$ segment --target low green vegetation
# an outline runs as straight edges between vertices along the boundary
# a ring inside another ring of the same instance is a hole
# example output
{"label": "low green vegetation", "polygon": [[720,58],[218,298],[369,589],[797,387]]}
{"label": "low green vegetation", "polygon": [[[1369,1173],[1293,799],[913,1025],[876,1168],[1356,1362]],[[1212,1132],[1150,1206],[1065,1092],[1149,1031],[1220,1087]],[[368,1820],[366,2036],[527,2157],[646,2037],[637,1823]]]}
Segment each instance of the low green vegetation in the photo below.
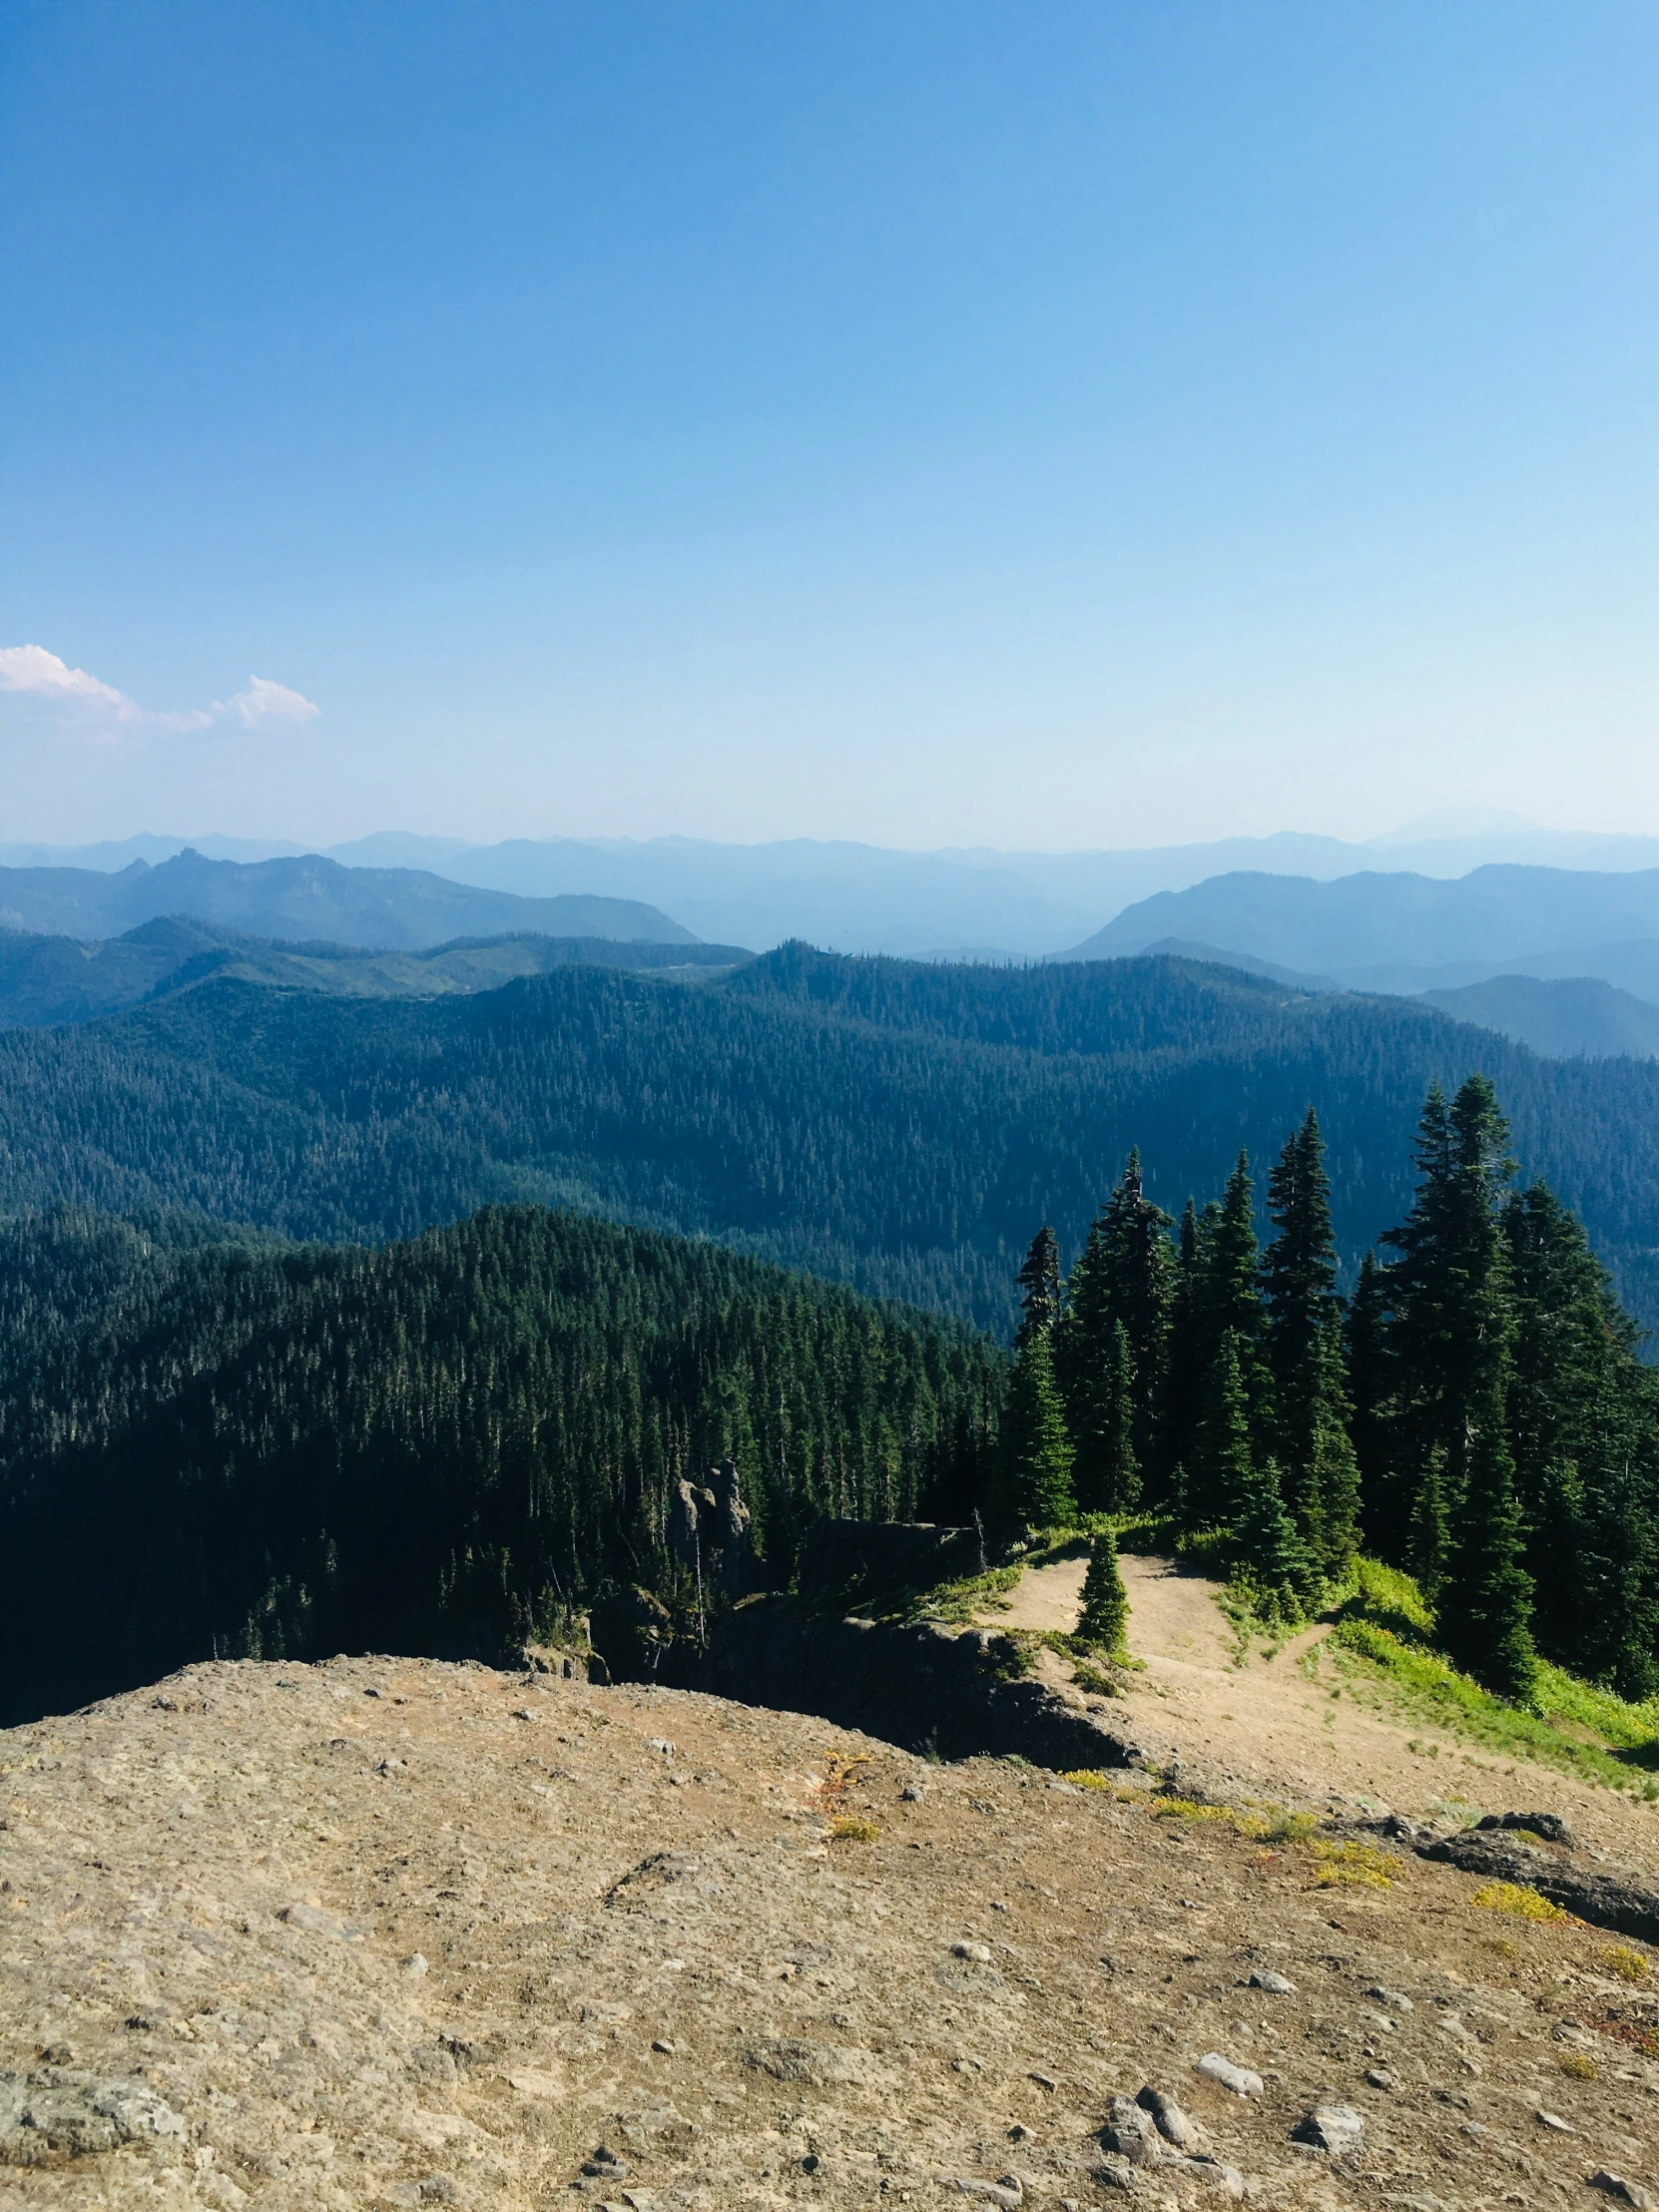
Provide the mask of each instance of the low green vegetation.
{"label": "low green vegetation", "polygon": [[[1386,1696],[1414,1718],[1435,1725],[1457,1739],[1511,1757],[1531,1760],[1612,1787],[1659,1800],[1659,1784],[1648,1770],[1659,1769],[1659,1699],[1629,1702],[1544,1661],[1537,1666],[1534,1708],[1521,1708],[1500,1698],[1458,1670],[1433,1647],[1434,1615],[1412,1577],[1376,1561],[1360,1559],[1351,1592],[1339,1606],[1329,1645],[1351,1682]],[[1424,1757],[1433,1747],[1418,1745]]]}

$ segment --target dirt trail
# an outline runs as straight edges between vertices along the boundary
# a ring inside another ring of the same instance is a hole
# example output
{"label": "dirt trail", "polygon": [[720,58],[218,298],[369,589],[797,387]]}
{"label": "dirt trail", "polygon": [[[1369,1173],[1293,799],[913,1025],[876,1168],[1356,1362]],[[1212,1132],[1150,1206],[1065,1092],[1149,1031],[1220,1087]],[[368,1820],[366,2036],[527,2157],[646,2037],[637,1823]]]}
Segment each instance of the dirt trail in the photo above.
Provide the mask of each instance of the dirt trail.
{"label": "dirt trail", "polygon": [[[1268,1658],[1258,1645],[1241,1665],[1238,1642],[1217,1602],[1218,1584],[1181,1571],[1172,1559],[1124,1554],[1120,1562],[1130,1601],[1129,1648],[1142,1665],[1124,1700],[1154,1732],[1175,1739],[1184,1755],[1226,1768],[1277,1802],[1345,1809],[1370,1805],[1425,1819],[1453,1803],[1488,1812],[1547,1809],[1567,1816],[1586,1843],[1659,1873],[1659,1813],[1536,1764],[1465,1746],[1343,1676],[1322,1646],[1329,1631],[1313,1626]],[[983,1614],[985,1625],[1068,1632],[1076,1623],[1085,1563],[1080,1558],[1030,1570],[1011,1594],[1006,1609]]]}

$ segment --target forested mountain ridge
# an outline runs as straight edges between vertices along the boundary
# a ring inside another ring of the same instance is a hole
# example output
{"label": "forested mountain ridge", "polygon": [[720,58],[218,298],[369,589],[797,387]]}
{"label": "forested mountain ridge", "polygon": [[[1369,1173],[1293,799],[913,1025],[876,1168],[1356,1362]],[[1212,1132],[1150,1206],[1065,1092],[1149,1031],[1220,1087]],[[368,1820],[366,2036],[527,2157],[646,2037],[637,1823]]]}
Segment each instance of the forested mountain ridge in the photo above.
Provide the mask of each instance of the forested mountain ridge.
{"label": "forested mountain ridge", "polygon": [[498,988],[515,977],[574,962],[665,970],[717,971],[753,957],[743,948],[692,943],[627,942],[603,936],[551,937],[529,933],[454,940],[418,950],[371,951],[325,942],[295,943],[257,937],[180,915],[165,915],[104,941],[0,929],[0,1027],[37,1026],[99,1018],[219,975],[280,987],[359,997],[430,997]]}
{"label": "forested mountain ridge", "polygon": [[1011,1281],[1034,1220],[1048,1219],[1074,1249],[1132,1144],[1155,1136],[1152,1193],[1171,1210],[1222,1181],[1241,1144],[1264,1156],[1313,1104],[1331,1143],[1338,1242],[1346,1273],[1409,1204],[1411,1124],[1426,1085],[1484,1069],[1506,1099],[1525,1172],[1542,1174],[1581,1216],[1638,1315],[1659,1317],[1659,1068],[1631,1062],[1553,1062],[1405,1001],[1307,997],[1237,973],[1164,958],[1021,970],[849,960],[791,946],[695,990],[609,969],[560,969],[489,994],[424,1003],[328,999],[221,980],[98,1024],[0,1035],[0,1212],[16,1214],[65,1202],[121,1213],[180,1207],[298,1239],[385,1241],[494,1203],[528,1199],[719,1238],[743,1250],[1006,1328]]}
{"label": "forested mountain ridge", "polygon": [[691,1597],[668,1540],[677,1483],[733,1458],[766,1572],[787,1581],[801,1530],[822,1513],[900,1518],[976,1495],[1001,1393],[1001,1358],[966,1330],[703,1245],[534,1208],[486,1211],[461,1224],[379,1250],[262,1248],[164,1220],[145,1227],[83,1214],[57,1215],[0,1232],[0,1725],[218,1654],[307,1657],[347,1648],[476,1653],[528,1635],[621,1582]]}
{"label": "forested mountain ridge", "polygon": [[1454,1018],[1479,1023],[1551,1057],[1653,1057],[1659,1053],[1659,1006],[1598,977],[1550,978],[1522,975],[1502,975],[1457,988],[1422,993],[1424,1000]]}
{"label": "forested mountain ridge", "polygon": [[556,936],[609,935],[624,939],[695,942],[695,935],[655,907],[639,901],[580,895],[534,898],[459,883],[415,868],[350,868],[317,854],[251,862],[211,859],[189,848],[153,867],[140,858],[116,873],[65,867],[0,867],[0,927],[100,940],[164,915],[183,915],[260,935],[293,941],[322,940],[367,947],[413,949],[461,936],[528,930]]}

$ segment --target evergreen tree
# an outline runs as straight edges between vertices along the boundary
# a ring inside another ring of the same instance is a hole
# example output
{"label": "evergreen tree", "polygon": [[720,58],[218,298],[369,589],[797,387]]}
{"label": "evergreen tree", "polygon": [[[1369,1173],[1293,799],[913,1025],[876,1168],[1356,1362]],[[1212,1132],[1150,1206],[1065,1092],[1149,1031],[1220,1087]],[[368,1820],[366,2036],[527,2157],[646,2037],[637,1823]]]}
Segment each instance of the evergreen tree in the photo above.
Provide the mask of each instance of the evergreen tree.
{"label": "evergreen tree", "polygon": [[1224,1337],[1207,1376],[1192,1453],[1186,1465],[1185,1513],[1189,1527],[1228,1525],[1234,1522],[1252,1493],[1255,1461],[1252,1448],[1249,1408],[1236,1337],[1230,1332]]}
{"label": "evergreen tree", "polygon": [[1205,1309],[1205,1246],[1219,1208],[1212,1201],[1202,1221],[1190,1196],[1179,1223],[1173,1267],[1165,1376],[1165,1402],[1160,1426],[1163,1459],[1170,1468],[1182,1467],[1191,1453],[1204,1382],[1216,1345],[1208,1330]]}
{"label": "evergreen tree", "polygon": [[1049,1335],[1034,1328],[1017,1354],[1010,1382],[1004,1417],[1006,1460],[1006,1494],[1011,1518],[1020,1525],[1033,1528],[1069,1525],[1076,1511],[1071,1479],[1073,1453],[1062,1399],[1054,1377]]}
{"label": "evergreen tree", "polygon": [[1333,1340],[1332,1325],[1339,1311],[1335,1294],[1336,1255],[1323,1141],[1313,1108],[1288,1140],[1269,1179],[1269,1207],[1277,1231],[1262,1260],[1262,1278],[1267,1301],[1266,1358],[1272,1381],[1272,1446],[1282,1470],[1286,1498],[1305,1538],[1318,1552],[1344,1549],[1341,1535],[1329,1538],[1319,1523],[1323,1508],[1317,1501],[1322,1476],[1315,1461],[1330,1458],[1333,1421],[1346,1429],[1347,1407],[1340,1339]]}
{"label": "evergreen tree", "polygon": [[1085,1386],[1077,1391],[1069,1423],[1074,1447],[1073,1483],[1081,1509],[1091,1512],[1124,1512],[1136,1503],[1141,1486],[1134,1446],[1134,1368],[1126,1331],[1120,1319],[1112,1321],[1103,1366],[1086,1380]]}
{"label": "evergreen tree", "polygon": [[1235,1533],[1235,1554],[1268,1609],[1291,1619],[1299,1618],[1314,1601],[1319,1587],[1320,1575],[1284,1503],[1276,1464],[1270,1459],[1249,1471]]}
{"label": "evergreen tree", "polygon": [[1363,1259],[1345,1320],[1344,1339],[1351,1411],[1350,1432],[1355,1448],[1363,1517],[1370,1541],[1382,1557],[1398,1565],[1406,1557],[1416,1489],[1397,1472],[1394,1461],[1394,1363],[1390,1338],[1387,1275],[1369,1250]]}
{"label": "evergreen tree", "polygon": [[1312,1435],[1311,1454],[1305,1478],[1299,1486],[1306,1510],[1296,1515],[1300,1531],[1320,1572],[1335,1584],[1345,1581],[1353,1571],[1360,1538],[1361,1493],[1358,1463],[1350,1430],[1350,1411],[1343,1389],[1343,1361],[1340,1317],[1333,1310],[1308,1356],[1316,1369],[1314,1384],[1307,1394],[1311,1407]]}
{"label": "evergreen tree", "polygon": [[1110,1654],[1119,1654],[1124,1647],[1129,1607],[1119,1565],[1115,1532],[1108,1523],[1094,1537],[1083,1587],[1081,1612],[1076,1633],[1079,1639]]}
{"label": "evergreen tree", "polygon": [[1533,1584],[1523,1565],[1525,1537],[1516,1497],[1505,1425],[1501,1385],[1492,1390],[1469,1446],[1463,1487],[1455,1515],[1453,1557],[1438,1609],[1438,1638],[1455,1664],[1495,1693],[1516,1703],[1530,1703],[1536,1692],[1536,1654],[1530,1630]]}
{"label": "evergreen tree", "polygon": [[1450,1530],[1443,1475],[1444,1453],[1437,1448],[1428,1453],[1420,1473],[1409,1519],[1405,1557],[1406,1564],[1428,1603],[1436,1607],[1444,1583],[1450,1547]]}
{"label": "evergreen tree", "polygon": [[1205,1256],[1206,1301],[1217,1340],[1231,1332],[1239,1344],[1242,1357],[1255,1349],[1261,1339],[1263,1315],[1259,1286],[1261,1259],[1255,1226],[1254,1193],[1247,1152],[1241,1150],[1226,1185]]}
{"label": "evergreen tree", "polygon": [[1022,1345],[1038,1332],[1051,1338],[1060,1320],[1061,1310],[1061,1293],[1058,1245],[1052,1229],[1045,1224],[1034,1239],[1017,1277],[1020,1290],[1022,1315],[1016,1342]]}
{"label": "evergreen tree", "polygon": [[1069,1280],[1066,1316],[1059,1335],[1056,1360],[1068,1407],[1078,1434],[1104,1434],[1105,1417],[1100,1404],[1113,1356],[1113,1327],[1122,1325],[1133,1366],[1131,1451],[1144,1478],[1164,1473],[1160,1431],[1174,1268],[1168,1233],[1171,1218],[1145,1197],[1139,1152],[1132,1151],[1120,1181],[1097,1216]]}
{"label": "evergreen tree", "polygon": [[1467,1482],[1472,1441],[1503,1420],[1514,1320],[1508,1249],[1497,1207],[1514,1163],[1506,1156],[1508,1131],[1489,1080],[1478,1074],[1467,1078],[1448,1107],[1438,1086],[1430,1087],[1419,1124],[1417,1198],[1405,1223],[1385,1238],[1401,1254],[1391,1273],[1392,1337],[1402,1388],[1402,1423],[1418,1459],[1437,1447],[1444,1452],[1448,1499],[1455,1516]]}

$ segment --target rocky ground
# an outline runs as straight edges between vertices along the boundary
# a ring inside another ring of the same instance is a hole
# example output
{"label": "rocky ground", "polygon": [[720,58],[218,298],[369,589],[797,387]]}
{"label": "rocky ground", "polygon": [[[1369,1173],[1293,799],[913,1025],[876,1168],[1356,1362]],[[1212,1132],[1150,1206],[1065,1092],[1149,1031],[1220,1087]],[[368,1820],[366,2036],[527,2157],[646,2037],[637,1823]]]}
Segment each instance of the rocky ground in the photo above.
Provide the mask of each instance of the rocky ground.
{"label": "rocky ground", "polygon": [[[1479,1880],[1361,1840],[1169,1811],[1123,1777],[1094,1790],[1003,1760],[937,1767],[807,1719],[681,1694],[388,1658],[318,1666],[220,1665],[0,1738],[0,2207],[628,2206],[631,2212],[898,2204],[1072,2212],[1116,2203],[1427,2208],[1659,2202],[1659,2069],[1645,1953],[1591,1930],[1517,1920],[1478,1906]],[[1490,1766],[1480,1785],[1512,1805],[1561,1804],[1570,1784]],[[1157,1686],[1144,1689],[1171,1733],[1204,1725]]]}

